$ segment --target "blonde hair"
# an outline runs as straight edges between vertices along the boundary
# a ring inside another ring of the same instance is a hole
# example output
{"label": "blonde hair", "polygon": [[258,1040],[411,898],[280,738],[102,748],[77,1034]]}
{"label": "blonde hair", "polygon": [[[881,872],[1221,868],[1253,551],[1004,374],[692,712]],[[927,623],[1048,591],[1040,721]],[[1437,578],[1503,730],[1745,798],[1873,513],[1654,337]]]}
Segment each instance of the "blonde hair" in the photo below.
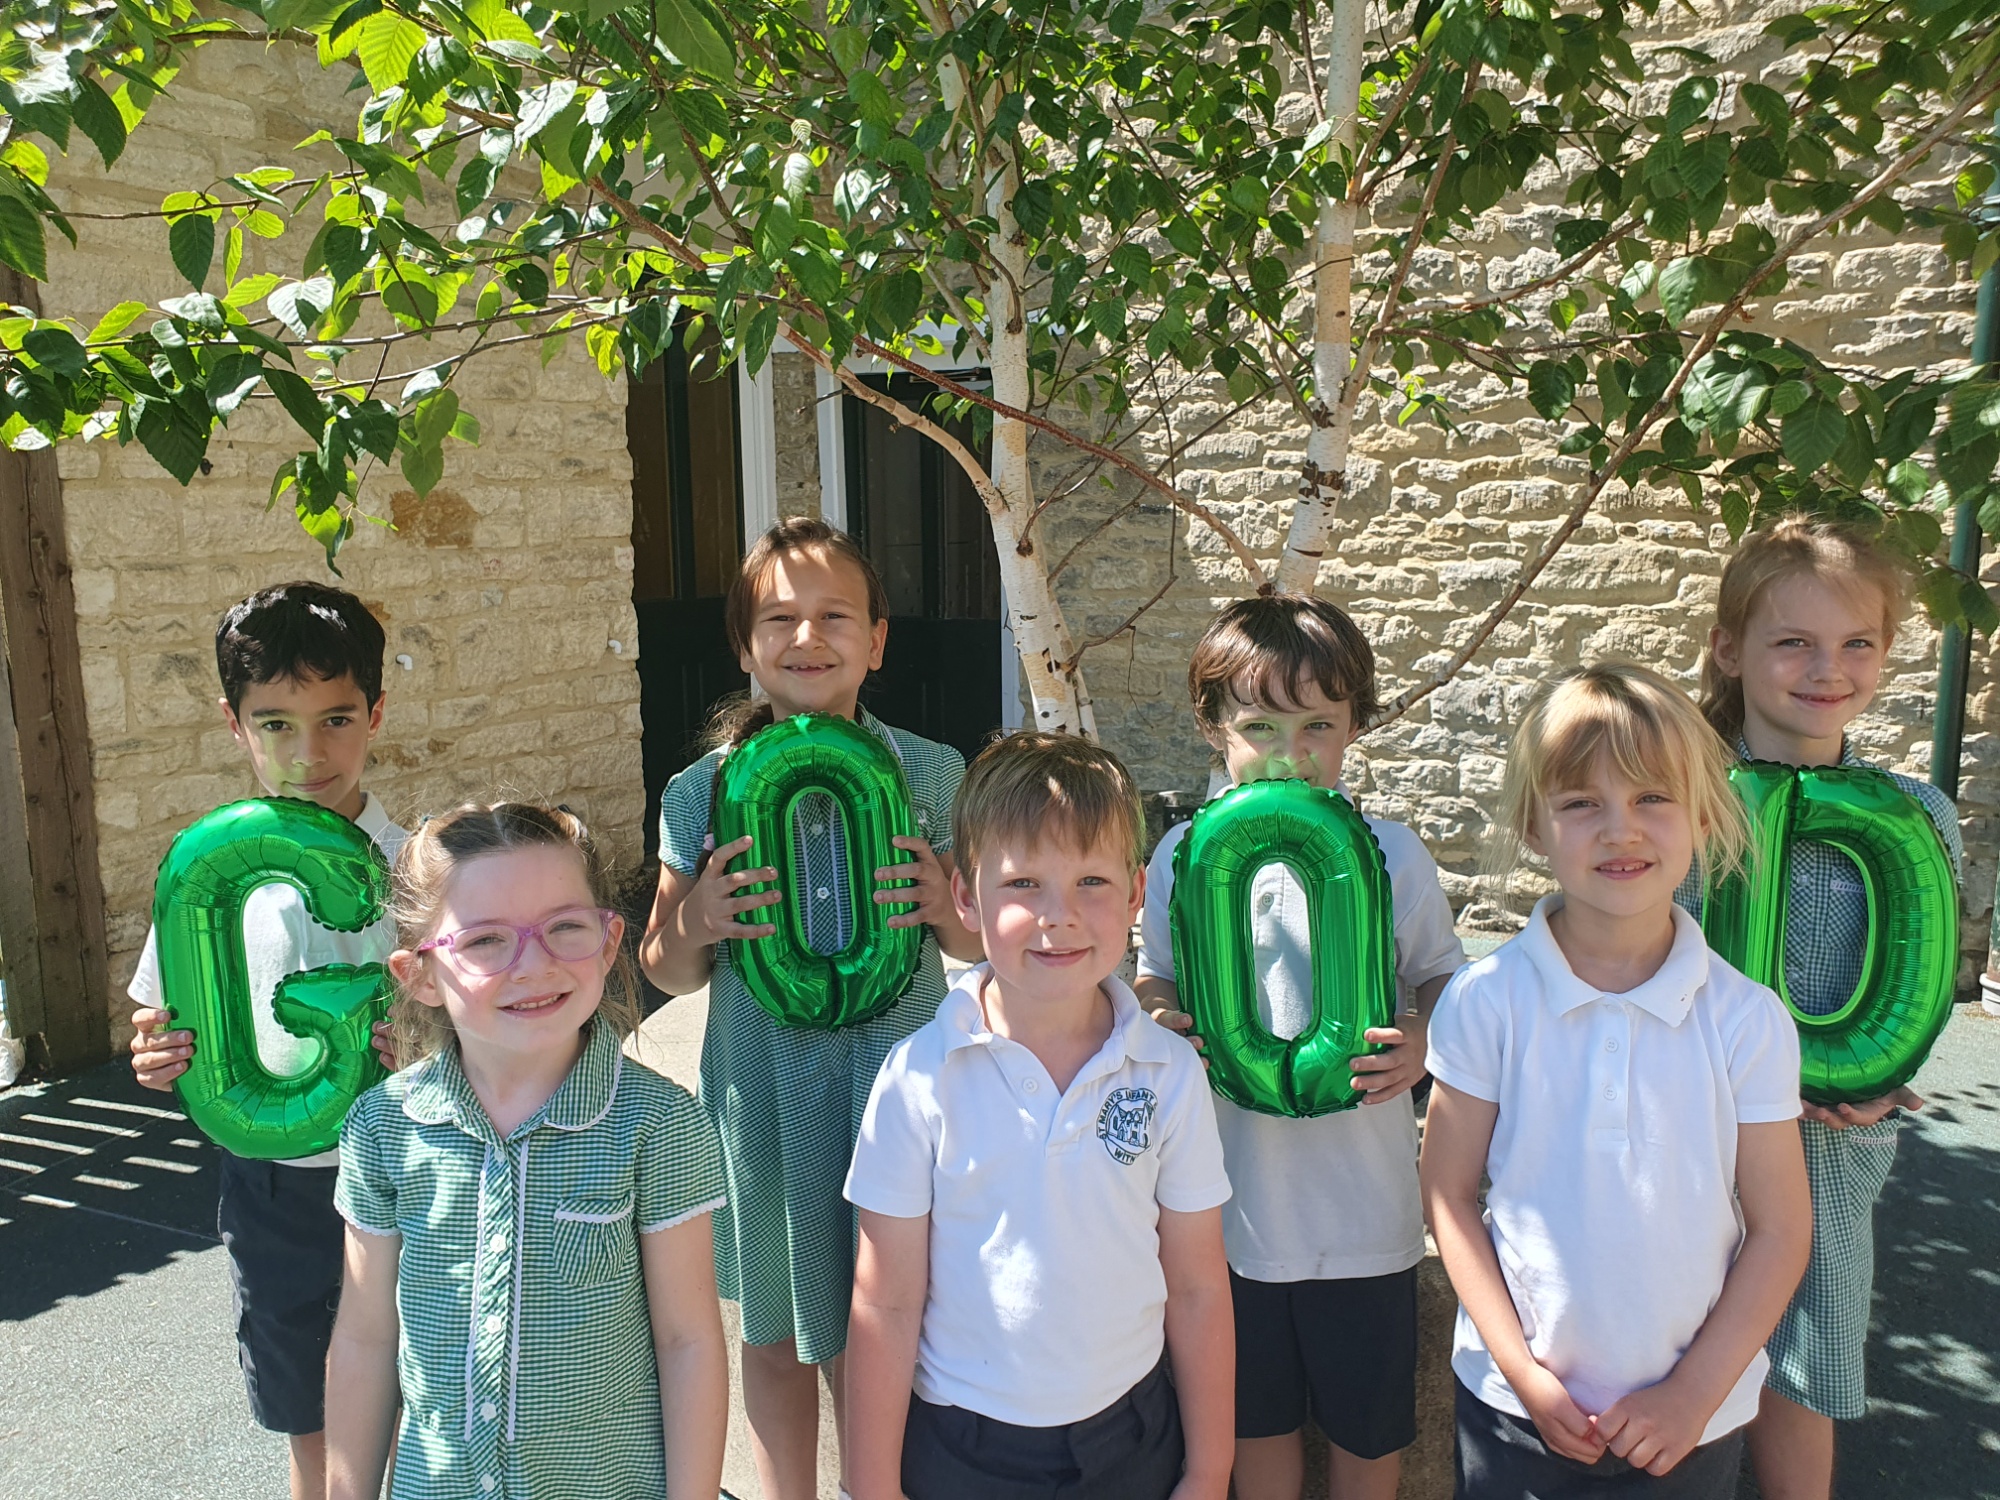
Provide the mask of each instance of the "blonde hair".
{"label": "blonde hair", "polygon": [[[603,909],[617,909],[608,874],[584,823],[567,809],[514,802],[466,804],[440,816],[427,818],[405,843],[394,868],[392,907],[400,948],[413,949],[434,935],[449,880],[469,861],[490,854],[530,848],[568,848],[578,857],[593,901]],[[403,1065],[448,1048],[455,1038],[447,1013],[401,992],[392,1007],[397,1056]],[[612,1026],[620,1037],[632,1034],[639,1022],[636,973],[622,942],[607,975],[596,1021]]]}
{"label": "blonde hair", "polygon": [[1599,756],[1607,754],[1618,771],[1630,781],[1662,785],[1689,811],[1703,868],[1713,876],[1740,870],[1749,852],[1749,820],[1727,781],[1733,755],[1684,694],[1658,673],[1630,663],[1602,663],[1564,673],[1542,686],[1528,706],[1510,748],[1502,790],[1501,824],[1519,849],[1550,794],[1585,782]]}
{"label": "blonde hair", "polygon": [[998,845],[1028,847],[1053,834],[1075,848],[1087,850],[1110,838],[1123,844],[1128,869],[1136,871],[1143,860],[1144,820],[1136,785],[1126,768],[1111,751],[1076,736],[1023,730],[991,743],[973,762],[955,802],[953,820],[954,853],[969,879],[981,854]]}
{"label": "blonde hair", "polygon": [[[1851,595],[1860,589],[1875,589],[1882,602],[1885,643],[1892,640],[1906,607],[1907,575],[1903,564],[1878,545],[1867,531],[1852,523],[1814,519],[1796,512],[1746,536],[1722,572],[1715,626],[1740,643],[1759,601],[1772,586],[1794,577],[1811,577],[1829,588]],[[1700,708],[1708,722],[1731,746],[1743,731],[1744,709],[1742,678],[1725,674],[1715,660],[1712,643],[1702,652]]]}

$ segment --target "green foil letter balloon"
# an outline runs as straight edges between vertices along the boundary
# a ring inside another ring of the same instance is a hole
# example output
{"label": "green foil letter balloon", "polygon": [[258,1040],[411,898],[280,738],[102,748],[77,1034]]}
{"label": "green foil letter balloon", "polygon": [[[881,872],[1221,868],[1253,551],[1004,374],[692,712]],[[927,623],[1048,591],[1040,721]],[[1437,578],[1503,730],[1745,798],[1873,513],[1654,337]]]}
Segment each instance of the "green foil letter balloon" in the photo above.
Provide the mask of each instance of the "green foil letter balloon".
{"label": "green foil letter balloon", "polygon": [[[1826,1105],[1880,1098],[1912,1078],[1950,1015],[1958,956],[1958,893],[1950,858],[1925,808],[1880,771],[1858,767],[1795,767],[1744,761],[1731,771],[1731,783],[1751,815],[1753,849],[1748,872],[1709,885],[1704,896],[1704,930],[1710,944],[1729,963],[1782,996],[1799,1027],[1802,1053],[1801,1091],[1807,1100]],[[1860,871],[1869,922],[1860,979],[1845,1003],[1827,1015],[1806,1014],[1789,996],[1784,969],[1792,847],[1801,840],[1831,845],[1851,859]]]}
{"label": "green foil letter balloon", "polygon": [[349,1106],[385,1074],[372,1046],[372,1026],[385,1015],[391,982],[383,965],[332,965],[286,976],[272,1001],[275,1017],[289,1032],[321,1043],[317,1060],[294,1076],[273,1075],[259,1060],[243,932],[243,903],[257,887],[283,882],[298,889],[312,918],[340,932],[360,932],[381,918],[387,902],[388,872],[372,840],[348,819],[308,801],[260,798],[231,804],[207,814],[177,837],[160,866],[153,909],[165,1002],[176,1026],[194,1032],[194,1055],[175,1087],[191,1120],[218,1145],[242,1158],[281,1159],[313,1155],[336,1146]]}
{"label": "green foil letter balloon", "polygon": [[[919,958],[922,927],[889,928],[888,918],[913,910],[913,903],[876,903],[876,868],[908,862],[912,856],[890,841],[917,836],[907,782],[895,753],[868,728],[838,715],[804,714],[771,725],[730,753],[722,764],[713,820],[717,847],[748,835],[754,840],[740,867],[774,866],[781,871],[786,900],[739,916],[747,926],[774,920],[775,934],[735,943],[731,958],[755,999],[783,1025],[832,1030],[866,1021],[887,1009],[906,988]],[[855,920],[846,947],[825,956],[811,949],[792,873],[801,867],[794,812],[799,799],[815,792],[832,796],[844,817],[848,906]],[[762,883],[738,890],[740,896],[771,888]]]}
{"label": "green foil letter balloon", "polygon": [[[1243,1108],[1301,1118],[1352,1108],[1364,1097],[1351,1087],[1351,1062],[1378,1049],[1364,1040],[1366,1029],[1393,1025],[1395,1006],[1393,913],[1390,882],[1382,853],[1365,821],[1343,795],[1296,780],[1271,780],[1241,785],[1204,807],[1175,852],[1171,924],[1180,999],[1205,1047],[1213,1089]],[[1275,1037],[1260,1023],[1249,906],[1252,880],[1261,868],[1281,862],[1296,875],[1307,896],[1314,1011],[1308,1029],[1289,1041]]]}

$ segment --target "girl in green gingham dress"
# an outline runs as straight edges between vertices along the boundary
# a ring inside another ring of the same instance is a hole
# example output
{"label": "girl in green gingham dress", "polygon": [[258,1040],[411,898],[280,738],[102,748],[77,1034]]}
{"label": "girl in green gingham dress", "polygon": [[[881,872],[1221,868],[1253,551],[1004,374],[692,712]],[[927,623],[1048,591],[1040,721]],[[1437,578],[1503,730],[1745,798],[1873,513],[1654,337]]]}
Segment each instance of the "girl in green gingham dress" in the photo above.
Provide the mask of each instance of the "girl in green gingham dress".
{"label": "girl in green gingham dress", "polygon": [[[1703,661],[1703,710],[1742,757],[1795,765],[1866,765],[1845,740],[1848,725],[1866,711],[1875,694],[1904,604],[1904,579],[1898,565],[1855,528],[1792,516],[1746,538],[1722,574],[1717,622]],[[1771,1500],[1827,1500],[1832,1488],[1835,1420],[1858,1419],[1865,1411],[1865,1350],[1873,1276],[1873,1210],[1893,1166],[1900,1108],[1921,1108],[1922,1100],[1905,1087],[1879,1099],[1835,1108],[1806,1104],[1801,1129],[1814,1205],[1814,1243],[1807,1272],[1768,1344],[1770,1373],[1749,1443],[1761,1490]],[[1802,842],[1792,853],[1785,976],[1792,1001],[1811,1014],[1829,1014],[1845,1004],[1859,979],[1868,927],[1864,889],[1851,860],[1830,846]],[[1890,772],[1898,786],[1923,803],[1957,868],[1963,856],[1956,807],[1937,787]],[[1699,889],[1689,887],[1682,902],[1698,912]]]}
{"label": "girl in green gingham dress", "polygon": [[632,971],[603,872],[580,821],[561,809],[470,805],[426,822],[408,841],[397,864],[396,1030],[405,1068],[358,1099],[345,1123],[335,1204],[348,1223],[345,1278],[327,1366],[328,1500],[374,1500],[392,1461],[391,1500],[662,1500],[712,1500],[720,1487],[728,1397],[724,1341],[711,1273],[710,1218],[724,1201],[720,1154],[707,1116],[683,1089],[623,1057],[621,1042],[637,1022]]}
{"label": "girl in green gingham dress", "polygon": [[[670,995],[710,986],[710,1005],[702,1052],[701,1096],[720,1130],[730,1205],[717,1216],[715,1256],[720,1293],[740,1304],[745,1351],[743,1381],[762,1493],[780,1500],[814,1495],[819,1366],[837,1358],[845,1347],[853,1270],[854,1220],[841,1188],[870,1087],[890,1047],[931,1019],[946,993],[940,955],[978,957],[978,940],[957,920],[949,890],[951,816],[966,764],[957,751],[883,724],[857,705],[865,675],[879,665],[887,631],[887,598],[873,569],[851,539],[815,519],[782,521],[753,546],[729,595],[725,613],[732,646],[767,700],[725,730],[726,742],[673,779],[661,801],[661,884],[641,954],[649,977]],[[782,1026],[750,996],[731,957],[737,943],[768,937],[775,925],[741,926],[735,916],[788,900],[801,903],[807,940],[814,951],[835,953],[851,935],[842,820],[831,798],[803,798],[797,809],[798,868],[730,868],[767,855],[744,840],[715,849],[709,831],[718,767],[728,751],[772,718],[823,711],[853,718],[886,741],[904,768],[922,838],[897,840],[911,859],[878,871],[878,879],[915,882],[875,898],[915,903],[889,925],[926,927],[916,973],[899,1001],[871,1021],[832,1032]],[[757,881],[778,881],[778,889],[747,897],[734,892]]]}

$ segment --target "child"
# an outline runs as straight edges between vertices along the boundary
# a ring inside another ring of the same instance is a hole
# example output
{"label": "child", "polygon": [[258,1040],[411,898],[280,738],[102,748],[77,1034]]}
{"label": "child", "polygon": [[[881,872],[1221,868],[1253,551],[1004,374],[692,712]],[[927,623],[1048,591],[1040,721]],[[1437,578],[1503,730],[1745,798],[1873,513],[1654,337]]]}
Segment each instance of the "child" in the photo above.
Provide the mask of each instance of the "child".
{"label": "child", "polygon": [[346,1277],[329,1360],[328,1500],[375,1500],[395,1437],[391,1498],[582,1496],[603,1500],[712,1500],[719,1490],[727,1411],[726,1361],[713,1279],[710,1216],[723,1203],[720,1157],[706,1116],[680,1087],[622,1058],[621,1041],[637,1025],[621,918],[608,908],[608,885],[583,825],[565,811],[509,803],[466,806],[422,825],[397,865],[399,1028],[423,1061],[364,1094],[347,1121],[336,1203],[346,1219]]}
{"label": "child", "polygon": [[[255,593],[224,613],[215,637],[223,719],[265,795],[311,800],[354,821],[392,862],[407,834],[359,784],[383,714],[384,629],[353,594],[315,582],[293,582]],[[324,1493],[323,1416],[326,1354],[340,1286],[342,1223],[333,1206],[338,1150],[289,1161],[253,1161],[220,1152],[218,1224],[234,1281],[239,1357],[255,1421],[289,1437],[292,1500],[320,1500]],[[270,1007],[278,983],[291,973],[333,963],[380,963],[394,945],[394,924],[387,916],[360,933],[339,933],[312,920],[299,893],[286,884],[254,890],[244,904],[243,925],[258,1057],[273,1073],[289,1075],[312,1061],[319,1045],[280,1026]],[[186,1071],[195,1046],[191,1031],[169,1031],[154,934],[150,932],[128,992],[139,1008],[133,1013],[132,1066],[141,1085],[166,1091]],[[378,1030],[377,1047],[387,1049],[386,1024]]]}
{"label": "child", "polygon": [[[1303,1425],[1309,1411],[1332,1443],[1329,1478],[1332,1500],[1393,1500],[1402,1450],[1416,1435],[1417,1267],[1425,1251],[1416,1169],[1417,1129],[1408,1090],[1421,1077],[1426,1016],[1463,954],[1434,863],[1413,831],[1395,822],[1367,820],[1385,856],[1393,894],[1399,1025],[1366,1034],[1386,1050],[1355,1062],[1354,1085],[1368,1092],[1366,1107],[1312,1119],[1277,1118],[1214,1101],[1233,1195],[1223,1217],[1238,1340],[1235,1483],[1238,1500],[1298,1500],[1303,1486]],[[1344,752],[1377,711],[1374,659],[1365,637],[1340,609],[1307,595],[1240,600],[1218,615],[1194,649],[1188,678],[1197,724],[1224,759],[1232,783],[1287,776],[1338,789]],[[1251,907],[1261,1022],[1280,1038],[1298,1035],[1311,1020],[1313,999],[1306,897],[1289,869],[1273,864],[1254,877]],[[1163,839],[1149,866],[1138,966],[1140,1001],[1177,1030],[1192,1024],[1179,1009],[1169,917],[1181,825]]]}
{"label": "child", "polygon": [[1560,677],[1529,706],[1509,754],[1501,814],[1505,831],[1547,860],[1560,892],[1542,899],[1523,933],[1451,981],[1430,1024],[1429,1067],[1435,1079],[1420,1165],[1432,1230],[1461,1302],[1454,1353],[1459,1497],[1670,1496],[1721,1500],[1734,1494],[1745,1425],[1754,1414],[1766,1364],[1761,1347],[1798,1280],[1808,1252],[1810,1210],[1797,1131],[1799,1043],[1781,1001],[1709,952],[1698,926],[1672,899],[1699,847],[1712,868],[1731,868],[1745,855],[1747,819],[1727,784],[1725,750],[1680,691],[1643,667],[1602,664]]}
{"label": "child", "polygon": [[[1847,743],[1844,730],[1873,700],[1904,606],[1904,577],[1900,567],[1855,528],[1793,516],[1747,537],[1722,574],[1717,619],[1703,663],[1702,712],[1738,756],[1793,765],[1866,765]],[[1771,1370],[1748,1441],[1765,1500],[1828,1500],[1833,1488],[1834,1421],[1860,1418],[1865,1410],[1864,1357],[1873,1275],[1872,1213],[1895,1159],[1898,1108],[1919,1109],[1923,1101],[1906,1087],[1880,1099],[1831,1109],[1808,1103],[1801,1129],[1814,1209],[1813,1250],[1807,1273],[1769,1344]],[[1858,979],[1868,930],[1864,893],[1852,864],[1831,846],[1804,842],[1793,851],[1785,973],[1792,1002],[1810,1013],[1829,1013],[1845,1004]],[[1943,791],[1892,772],[1894,782],[1925,805],[1957,867],[1962,857],[1956,809]],[[1700,884],[1690,880],[1682,902],[1699,916]]]}
{"label": "child", "polygon": [[[857,704],[863,681],[881,662],[887,634],[887,594],[866,557],[850,538],[815,519],[782,521],[752,545],[725,603],[729,640],[766,699],[737,719],[724,744],[675,777],[662,796],[661,881],[640,953],[647,975],[669,995],[711,986],[700,1092],[720,1131],[731,1201],[716,1225],[717,1272],[723,1295],[741,1306],[744,1398],[757,1470],[766,1500],[810,1500],[817,1495],[818,1365],[828,1363],[838,1420],[842,1387],[833,1363],[846,1344],[855,1221],[840,1191],[869,1085],[891,1046],[929,1019],[946,993],[939,952],[975,959],[979,946],[951,908],[949,829],[965,761],[955,750],[884,725]],[[738,925],[735,915],[790,899],[803,905],[808,935],[819,951],[837,951],[849,938],[843,826],[829,798],[804,798],[796,814],[800,862],[779,888],[751,897],[735,894],[748,884],[779,879],[775,867],[731,868],[751,848],[749,837],[712,849],[709,823],[722,756],[772,719],[810,711],[857,719],[894,750],[908,778],[921,837],[896,840],[911,859],[876,871],[877,879],[916,882],[874,899],[915,902],[889,925],[928,927],[915,976],[898,1002],[872,1021],[833,1032],[781,1026],[750,996],[731,959],[734,944],[768,937],[774,924]]]}
{"label": "child", "polygon": [[1144,892],[1139,804],[1129,775],[1109,752],[1069,737],[1027,731],[990,746],[971,767],[955,813],[954,898],[967,926],[981,934],[988,961],[963,975],[932,1021],[892,1051],[871,1092],[846,1191],[861,1212],[848,1392],[854,1500],[1032,1500],[1058,1495],[1113,1500],[1224,1500],[1229,1477],[1233,1346],[1219,1205],[1230,1195],[1203,1071],[1189,1044],[1150,1023],[1116,973]]}

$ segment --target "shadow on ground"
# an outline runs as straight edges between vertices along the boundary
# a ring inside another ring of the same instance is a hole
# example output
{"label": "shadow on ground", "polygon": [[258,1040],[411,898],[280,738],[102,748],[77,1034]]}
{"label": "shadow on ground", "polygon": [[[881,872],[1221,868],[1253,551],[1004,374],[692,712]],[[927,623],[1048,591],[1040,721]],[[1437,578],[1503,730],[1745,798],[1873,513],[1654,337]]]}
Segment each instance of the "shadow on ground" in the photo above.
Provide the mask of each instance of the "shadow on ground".
{"label": "shadow on ground", "polygon": [[0,1321],[21,1321],[70,1298],[84,1297],[162,1265],[177,1254],[216,1244],[216,1151],[181,1114],[173,1096],[140,1089],[124,1065],[114,1063],[66,1080],[0,1096],[0,1266]]}

